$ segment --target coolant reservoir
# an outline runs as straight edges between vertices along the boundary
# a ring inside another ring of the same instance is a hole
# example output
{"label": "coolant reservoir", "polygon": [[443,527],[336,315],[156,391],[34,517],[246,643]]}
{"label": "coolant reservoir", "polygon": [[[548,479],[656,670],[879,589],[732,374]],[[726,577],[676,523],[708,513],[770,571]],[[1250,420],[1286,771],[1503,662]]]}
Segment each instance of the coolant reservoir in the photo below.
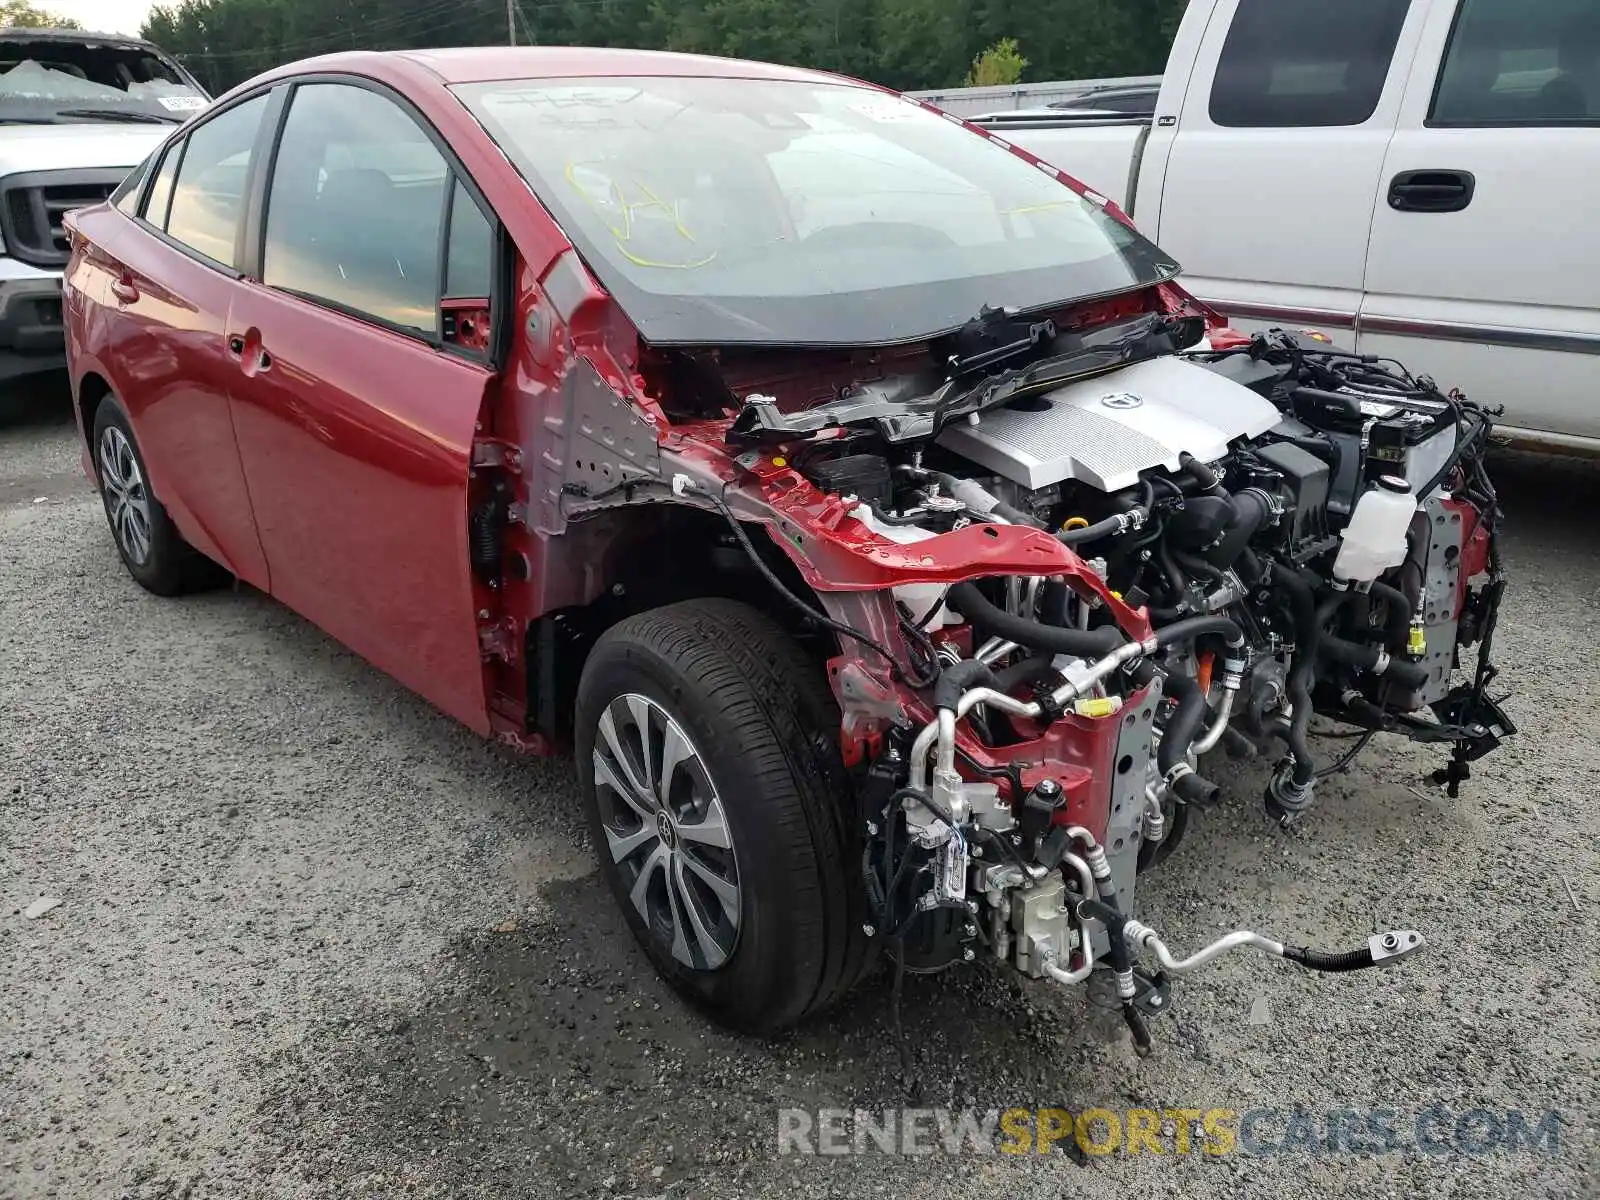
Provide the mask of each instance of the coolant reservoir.
{"label": "coolant reservoir", "polygon": [[[937,627],[956,621],[943,606],[943,600],[950,586],[945,584],[910,584],[897,586],[892,589],[895,598],[906,605],[914,622],[925,627],[933,625],[932,616],[937,608],[939,615]],[[884,538],[907,546],[937,536],[933,532],[913,526],[888,525],[878,520],[868,504],[860,504],[850,513],[853,517]]]}
{"label": "coolant reservoir", "polygon": [[1407,534],[1418,505],[1408,480],[1387,474],[1359,498],[1349,522],[1341,534],[1342,543],[1333,567],[1334,578],[1344,582],[1371,582],[1388,568],[1401,564],[1407,552]]}

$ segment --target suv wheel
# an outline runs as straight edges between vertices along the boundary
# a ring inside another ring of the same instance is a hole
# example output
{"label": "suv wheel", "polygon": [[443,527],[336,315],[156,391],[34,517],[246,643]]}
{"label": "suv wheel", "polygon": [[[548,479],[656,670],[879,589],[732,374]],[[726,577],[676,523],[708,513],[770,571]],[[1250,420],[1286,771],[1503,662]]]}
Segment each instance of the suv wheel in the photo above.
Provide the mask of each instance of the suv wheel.
{"label": "suv wheel", "polygon": [[870,960],[859,870],[860,848],[848,818],[848,784],[837,748],[838,716],[819,669],[778,625],[745,605],[712,599],[674,605],[628,618],[603,635],[587,659],[577,695],[577,753],[582,786],[599,861],[630,927],[658,970],[680,993],[724,1024],[755,1033],[781,1029],[837,1000],[860,976]]}

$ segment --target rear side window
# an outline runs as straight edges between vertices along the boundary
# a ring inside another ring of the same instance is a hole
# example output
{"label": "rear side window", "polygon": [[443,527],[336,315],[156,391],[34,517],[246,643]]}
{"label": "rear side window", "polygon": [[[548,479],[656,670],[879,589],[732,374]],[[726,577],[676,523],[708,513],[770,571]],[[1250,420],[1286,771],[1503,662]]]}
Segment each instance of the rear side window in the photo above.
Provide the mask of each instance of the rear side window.
{"label": "rear side window", "polygon": [[[225,267],[236,268],[236,249],[252,149],[267,102],[265,94],[232,108],[198,126],[190,133],[179,164],[164,227],[170,237]],[[161,182],[159,175],[146,219],[161,227],[155,205]]]}
{"label": "rear side window", "polygon": [[151,159],[147,159],[125,178],[112,194],[111,201],[117,209],[131,216],[136,214],[143,184],[151,169]]}
{"label": "rear side window", "polygon": [[1464,0],[1458,14],[1432,105],[1429,124],[1451,126],[1600,125],[1600,0]]}
{"label": "rear side window", "polygon": [[268,203],[263,271],[264,283],[436,338],[440,328],[440,247],[451,169],[422,128],[391,100],[367,89],[337,84],[309,84],[296,89],[282,133]]}
{"label": "rear side window", "polygon": [[179,142],[167,149],[157,170],[145,207],[145,218],[148,223],[162,229],[166,228],[178,163],[184,143]]}
{"label": "rear side window", "polygon": [[1360,125],[1375,112],[1410,4],[1405,0],[1241,0],[1223,47],[1208,107],[1214,124],[1229,127],[1326,127]]}

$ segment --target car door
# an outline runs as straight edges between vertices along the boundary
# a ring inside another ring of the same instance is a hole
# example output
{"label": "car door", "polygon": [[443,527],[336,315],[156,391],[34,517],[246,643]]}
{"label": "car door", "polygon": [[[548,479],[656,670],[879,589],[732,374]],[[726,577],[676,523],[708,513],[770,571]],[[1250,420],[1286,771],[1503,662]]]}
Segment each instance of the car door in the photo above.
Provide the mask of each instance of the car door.
{"label": "car door", "polygon": [[1504,425],[1569,437],[1600,438],[1600,233],[1591,204],[1600,172],[1600,0],[1467,0],[1434,5],[1417,59],[1430,67],[1414,73],[1386,159],[1373,225],[1359,343],[1363,351],[1394,356],[1489,405],[1505,405]]}
{"label": "car door", "polygon": [[[1220,0],[1201,37],[1195,69],[1177,114],[1158,113],[1152,152],[1161,153],[1173,114],[1179,119],[1166,159],[1158,219],[1148,232],[1183,265],[1185,286],[1245,326],[1289,322],[1349,333],[1359,310],[1372,202],[1420,23],[1409,0]],[[1154,199],[1140,182],[1140,214]]]}
{"label": "car door", "polygon": [[274,595],[397,679],[480,732],[488,723],[467,542],[467,491],[474,432],[493,373],[482,336],[469,336],[460,309],[487,312],[493,232],[481,205],[442,145],[397,98],[373,87],[332,81],[300,84],[289,97],[264,195],[258,280],[242,284],[229,321],[234,407],[244,465]]}
{"label": "car door", "polygon": [[225,347],[228,312],[237,292],[246,184],[271,97],[261,93],[209,116],[164,151],[130,216],[135,225],[101,247],[99,265],[107,277],[101,299],[109,333],[104,356],[116,390],[133,419],[155,490],[187,541],[256,587],[268,587],[266,563],[257,538],[228,402],[238,372]]}

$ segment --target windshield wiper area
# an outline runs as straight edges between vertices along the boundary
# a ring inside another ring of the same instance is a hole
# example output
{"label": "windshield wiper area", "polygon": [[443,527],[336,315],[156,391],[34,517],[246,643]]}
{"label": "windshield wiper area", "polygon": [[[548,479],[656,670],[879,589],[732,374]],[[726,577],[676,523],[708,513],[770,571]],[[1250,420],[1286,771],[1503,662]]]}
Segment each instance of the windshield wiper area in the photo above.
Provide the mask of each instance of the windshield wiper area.
{"label": "windshield wiper area", "polygon": [[[1199,340],[1205,330],[1198,318],[1151,314],[1093,329],[1056,335],[1046,346],[1044,356],[1021,368],[972,379],[973,368],[958,355],[946,365],[966,368],[930,391],[926,380],[913,376],[896,377],[860,387],[835,402],[785,414],[770,397],[755,397],[745,401],[726,435],[731,444],[775,443],[832,429],[871,424],[888,444],[897,444],[935,437],[949,421],[1053,390],[1075,380],[1111,371],[1146,359],[1172,353]],[[979,352],[965,360],[990,354],[990,364],[1040,347],[1036,339],[1019,346],[1014,340]]]}
{"label": "windshield wiper area", "polygon": [[80,108],[57,110],[57,117],[80,118],[94,120],[117,121],[139,123],[177,124],[181,122],[181,118],[163,116],[153,113],[136,110]]}

